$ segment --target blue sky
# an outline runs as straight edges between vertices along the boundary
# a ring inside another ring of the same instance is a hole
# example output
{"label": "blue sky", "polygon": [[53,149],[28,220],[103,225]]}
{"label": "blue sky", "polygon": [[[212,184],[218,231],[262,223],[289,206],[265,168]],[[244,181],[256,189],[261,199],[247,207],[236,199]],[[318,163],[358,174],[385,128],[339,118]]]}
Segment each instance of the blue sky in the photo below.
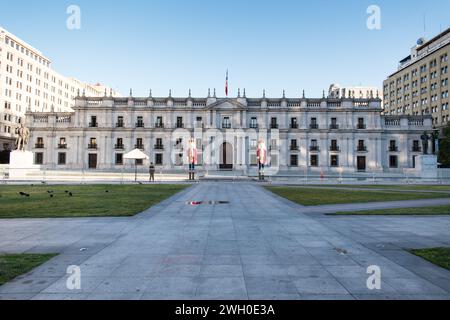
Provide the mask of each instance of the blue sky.
{"label": "blue sky", "polygon": [[[216,87],[219,95],[224,96],[225,71],[229,68],[231,96],[237,95],[237,87],[246,88],[248,96],[260,97],[264,88],[269,96],[278,97],[284,88],[290,97],[300,96],[302,89],[306,90],[307,96],[321,96],[331,83],[346,85],[372,85],[381,87],[386,76],[395,70],[399,60],[407,55],[409,50],[420,36],[431,37],[450,26],[450,0],[420,0],[322,0],[308,1],[280,0],[276,1],[256,0],[237,1],[195,0],[130,0],[126,1],[88,0],[47,0],[31,1],[15,0],[3,5],[0,14],[0,25],[40,50],[53,61],[53,68],[62,74],[92,83],[99,82],[112,86],[126,95],[132,86],[135,95],[147,96],[151,87],[155,96],[167,96],[170,88],[175,96],[186,96],[190,87],[194,96],[205,96],[209,87]],[[367,7],[374,4],[381,8],[382,30],[372,31],[366,28]],[[81,30],[66,29],[66,8],[73,3],[81,8]],[[426,18],[426,31],[424,31],[424,14]]]}

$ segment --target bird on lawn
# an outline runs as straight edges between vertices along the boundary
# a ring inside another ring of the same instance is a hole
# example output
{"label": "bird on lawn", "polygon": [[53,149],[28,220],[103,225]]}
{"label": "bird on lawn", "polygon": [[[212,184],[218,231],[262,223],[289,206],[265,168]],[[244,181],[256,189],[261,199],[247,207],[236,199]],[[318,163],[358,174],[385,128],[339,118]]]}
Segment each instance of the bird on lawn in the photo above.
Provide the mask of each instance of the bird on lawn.
{"label": "bird on lawn", "polygon": [[52,194],[50,194],[50,198],[53,198],[55,196]]}
{"label": "bird on lawn", "polygon": [[65,193],[68,194],[70,192],[66,190]]}
{"label": "bird on lawn", "polygon": [[68,193],[71,198],[73,196],[72,192],[70,192]]}
{"label": "bird on lawn", "polygon": [[20,195],[22,196],[26,196],[27,194],[23,192],[19,192]]}
{"label": "bird on lawn", "polygon": [[109,193],[109,191],[107,190],[104,192]]}

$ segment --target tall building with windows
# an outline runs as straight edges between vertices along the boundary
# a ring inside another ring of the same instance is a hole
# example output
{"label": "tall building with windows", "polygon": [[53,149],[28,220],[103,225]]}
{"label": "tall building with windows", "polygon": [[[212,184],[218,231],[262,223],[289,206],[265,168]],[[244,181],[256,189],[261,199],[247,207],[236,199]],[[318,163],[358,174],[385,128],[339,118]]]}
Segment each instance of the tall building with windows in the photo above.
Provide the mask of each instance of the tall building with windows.
{"label": "tall building with windows", "polygon": [[450,120],[449,101],[449,92],[450,88],[449,84],[450,28],[428,41],[422,38],[418,40],[417,45],[412,48],[410,55],[401,60],[397,71],[389,76],[384,82],[383,87],[385,113],[391,115],[430,115],[433,120],[433,125],[438,128],[446,125]]}
{"label": "tall building with windows", "polygon": [[[28,109],[34,112],[70,112],[78,91],[83,92],[87,95],[97,97],[112,93],[113,96],[118,96],[118,93],[100,85],[90,85],[73,78],[63,76],[54,71],[51,67],[51,61],[38,50],[0,27],[0,152],[13,149],[16,136],[15,132]],[[7,154],[3,152],[2,158],[8,158]],[[1,159],[4,163],[8,159]]]}
{"label": "tall building with windows", "polygon": [[[302,174],[309,172],[319,174],[323,172],[330,173],[379,172],[400,173],[415,166],[416,157],[424,153],[421,137],[424,132],[432,130],[432,120],[430,116],[382,116],[381,100],[376,98],[363,99],[353,98],[329,99],[324,97],[319,99],[299,98],[265,98],[248,98],[244,95],[233,98],[220,98],[210,94],[205,98],[183,97],[138,98],[130,96],[126,98],[77,96],[73,112],[27,113],[27,123],[31,131],[30,151],[35,154],[35,164],[51,169],[120,171],[135,164],[124,160],[124,154],[136,148],[144,150],[160,170],[185,170],[188,164],[186,152],[189,140],[193,137],[197,142],[199,170],[231,170],[247,172],[256,170],[258,141],[262,139],[266,142],[268,154],[267,170],[273,172],[284,172]],[[149,166],[146,161],[139,165]]]}

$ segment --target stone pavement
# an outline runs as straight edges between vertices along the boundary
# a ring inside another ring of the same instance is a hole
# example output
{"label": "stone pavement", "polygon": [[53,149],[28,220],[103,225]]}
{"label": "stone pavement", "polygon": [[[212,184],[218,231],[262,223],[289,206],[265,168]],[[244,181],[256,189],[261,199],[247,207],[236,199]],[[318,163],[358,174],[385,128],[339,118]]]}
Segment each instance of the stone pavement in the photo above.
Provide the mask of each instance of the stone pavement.
{"label": "stone pavement", "polygon": [[[43,253],[56,252],[60,255],[29,273],[0,287],[0,299],[274,299],[450,299],[450,273],[406,252],[402,248],[414,248],[450,246],[450,217],[348,217],[325,216],[320,212],[329,212],[331,207],[313,208],[299,206],[273,195],[255,183],[199,183],[133,218],[25,219],[0,221],[0,252],[23,253]],[[78,265],[81,269],[81,291],[68,291],[66,270],[69,265]],[[382,289],[370,291],[367,287],[367,266],[376,265],[381,268]],[[229,204],[213,204],[189,205],[188,201],[229,201]],[[408,206],[407,202],[391,204]],[[354,209],[360,210],[361,205],[354,205]]]}

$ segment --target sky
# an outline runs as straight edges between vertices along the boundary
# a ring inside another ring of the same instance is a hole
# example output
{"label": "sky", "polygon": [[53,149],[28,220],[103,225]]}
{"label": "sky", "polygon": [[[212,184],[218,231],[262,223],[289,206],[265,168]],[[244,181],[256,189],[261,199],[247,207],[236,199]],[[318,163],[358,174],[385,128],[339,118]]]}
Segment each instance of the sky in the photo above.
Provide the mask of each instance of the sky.
{"label": "sky", "polygon": [[[299,97],[304,89],[308,97],[319,97],[333,83],[350,86],[376,86],[381,88],[383,80],[396,70],[399,61],[408,55],[412,47],[420,37],[430,38],[449,27],[450,0],[316,0],[312,1],[290,0],[160,0],[107,0],[18,0],[12,1],[0,0],[0,4],[5,1],[0,12],[0,26],[37,48],[52,60],[53,69],[66,76],[71,76],[90,83],[100,83],[112,87],[127,96],[131,87],[135,96],[147,96],[151,88],[154,96],[167,96],[171,89],[173,96],[186,96],[191,88],[193,96],[205,97],[209,88],[217,88],[218,96],[224,96],[226,71],[229,70],[230,96],[237,96],[237,88],[246,88],[247,96],[260,97],[265,88],[268,97],[280,97],[284,89],[288,97]],[[368,15],[367,8],[376,4],[381,10],[381,30],[370,30],[367,26]],[[67,29],[67,9],[71,4],[80,7],[80,29]]]}

